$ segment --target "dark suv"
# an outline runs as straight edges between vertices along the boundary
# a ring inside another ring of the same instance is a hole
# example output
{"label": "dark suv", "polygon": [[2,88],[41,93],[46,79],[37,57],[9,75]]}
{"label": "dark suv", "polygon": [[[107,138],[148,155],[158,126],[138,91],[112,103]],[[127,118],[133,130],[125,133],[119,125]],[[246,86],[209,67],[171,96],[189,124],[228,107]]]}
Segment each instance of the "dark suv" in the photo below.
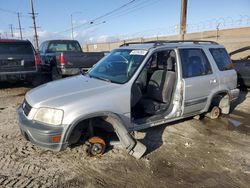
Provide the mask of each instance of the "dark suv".
{"label": "dark suv", "polygon": [[39,56],[36,52],[33,46],[30,41],[26,40],[19,40],[1,39],[0,42],[0,81],[13,81],[22,80],[27,81],[33,84],[33,85],[37,85],[38,77],[39,79],[40,61]]}

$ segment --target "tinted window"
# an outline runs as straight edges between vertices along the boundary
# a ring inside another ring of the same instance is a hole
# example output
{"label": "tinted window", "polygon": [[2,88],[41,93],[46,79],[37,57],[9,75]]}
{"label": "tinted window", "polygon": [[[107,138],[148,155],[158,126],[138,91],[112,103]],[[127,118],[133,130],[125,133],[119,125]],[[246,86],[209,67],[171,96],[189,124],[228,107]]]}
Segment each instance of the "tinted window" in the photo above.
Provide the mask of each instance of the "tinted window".
{"label": "tinted window", "polygon": [[57,41],[59,42],[54,42],[50,43],[49,47],[48,48],[49,51],[54,52],[70,51],[76,52],[80,52],[81,50],[81,49],[78,43],[77,42],[67,41],[69,42],[65,41]]}
{"label": "tinted window", "polygon": [[210,51],[216,63],[219,70],[222,71],[229,70],[233,68],[231,61],[228,54],[224,48],[212,48],[214,49],[210,49]]}
{"label": "tinted window", "polygon": [[4,43],[0,43],[0,53],[3,54],[33,54],[33,49],[30,43],[24,43],[8,42],[10,43],[5,42]]}
{"label": "tinted window", "polygon": [[182,66],[182,73],[184,78],[194,77],[199,76],[207,75],[212,73],[212,70],[209,62],[205,54],[202,49],[180,49],[180,53]]}

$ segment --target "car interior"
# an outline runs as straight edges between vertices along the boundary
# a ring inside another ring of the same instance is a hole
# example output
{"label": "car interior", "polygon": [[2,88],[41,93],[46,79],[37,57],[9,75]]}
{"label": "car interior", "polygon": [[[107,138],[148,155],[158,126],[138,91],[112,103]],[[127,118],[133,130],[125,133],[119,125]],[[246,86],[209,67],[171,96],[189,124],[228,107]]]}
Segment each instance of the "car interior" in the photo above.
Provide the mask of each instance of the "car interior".
{"label": "car interior", "polygon": [[177,78],[176,69],[176,55],[174,50],[166,50],[164,51],[160,51],[155,53],[151,56],[143,69],[132,86],[131,93],[131,115],[132,119],[137,120],[142,120],[142,119],[146,120],[154,116],[158,116],[167,113],[172,106],[171,104],[172,96],[176,83],[176,76]]}

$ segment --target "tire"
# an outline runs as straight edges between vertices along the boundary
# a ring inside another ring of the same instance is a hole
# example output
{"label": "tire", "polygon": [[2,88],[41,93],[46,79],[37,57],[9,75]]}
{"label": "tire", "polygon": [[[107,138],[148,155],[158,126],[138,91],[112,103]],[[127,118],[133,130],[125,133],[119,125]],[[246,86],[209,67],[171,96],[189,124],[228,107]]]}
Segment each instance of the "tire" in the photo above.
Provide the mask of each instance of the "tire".
{"label": "tire", "polygon": [[55,67],[52,67],[51,72],[51,77],[52,81],[61,79],[62,77],[62,76],[59,72],[57,68],[58,67],[53,66]]}

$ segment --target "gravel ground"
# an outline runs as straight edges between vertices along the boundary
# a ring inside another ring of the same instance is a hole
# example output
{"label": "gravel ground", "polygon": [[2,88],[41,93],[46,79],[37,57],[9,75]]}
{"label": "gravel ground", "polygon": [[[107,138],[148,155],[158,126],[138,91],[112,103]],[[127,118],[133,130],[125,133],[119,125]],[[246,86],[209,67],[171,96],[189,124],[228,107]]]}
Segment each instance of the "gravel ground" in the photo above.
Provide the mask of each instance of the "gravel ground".
{"label": "gravel ground", "polygon": [[55,152],[47,151],[31,144],[21,136],[16,118],[15,110],[22,101],[25,93],[31,88],[24,85],[6,85],[0,85],[0,187],[103,187],[249,187],[250,180],[250,95],[246,92],[242,92],[233,112],[229,115],[221,117],[216,120],[211,120],[206,118],[201,120],[187,119],[170,124],[149,129],[135,134],[137,138],[147,146],[148,150],[146,155],[141,160],[136,160],[121,149],[116,148],[108,151],[100,158],[89,158],[84,151],[84,146],[79,146],[60,152]]}

